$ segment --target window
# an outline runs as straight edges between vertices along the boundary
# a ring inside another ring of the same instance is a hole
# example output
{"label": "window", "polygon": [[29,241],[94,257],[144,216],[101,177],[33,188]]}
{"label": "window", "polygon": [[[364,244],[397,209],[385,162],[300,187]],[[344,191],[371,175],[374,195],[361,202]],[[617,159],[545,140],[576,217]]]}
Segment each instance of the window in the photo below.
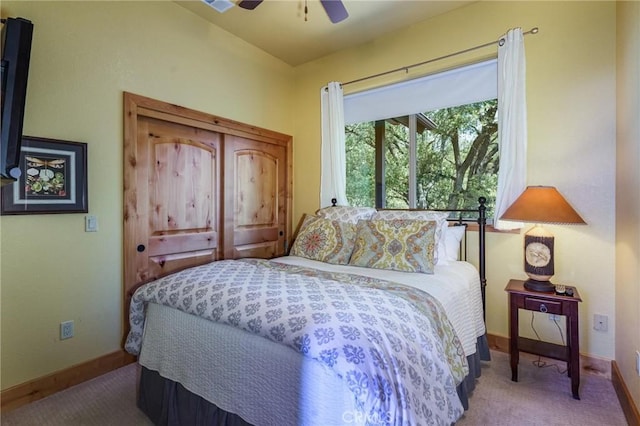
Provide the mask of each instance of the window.
{"label": "window", "polygon": [[[452,209],[477,207],[477,198],[481,195],[488,198],[488,216],[491,217],[497,186],[498,158],[497,127],[497,97],[495,61],[490,61],[367,92],[345,96],[347,199],[351,205],[396,208],[435,208]],[[403,111],[402,115],[392,113]]]}

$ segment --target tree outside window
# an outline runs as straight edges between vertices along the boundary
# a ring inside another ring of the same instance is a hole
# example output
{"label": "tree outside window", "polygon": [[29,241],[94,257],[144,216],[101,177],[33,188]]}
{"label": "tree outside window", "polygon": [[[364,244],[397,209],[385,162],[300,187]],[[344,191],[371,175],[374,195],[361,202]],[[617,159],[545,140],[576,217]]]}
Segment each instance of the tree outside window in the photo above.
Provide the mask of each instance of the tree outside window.
{"label": "tree outside window", "polygon": [[[347,198],[351,205],[393,208],[476,209],[479,195],[487,198],[488,217],[492,217],[497,186],[498,164],[497,120],[497,99],[431,111],[411,116],[397,117],[371,122],[358,123],[346,126]],[[410,150],[412,137],[409,123],[415,119],[415,150]],[[412,161],[415,166],[415,172],[410,174]]]}

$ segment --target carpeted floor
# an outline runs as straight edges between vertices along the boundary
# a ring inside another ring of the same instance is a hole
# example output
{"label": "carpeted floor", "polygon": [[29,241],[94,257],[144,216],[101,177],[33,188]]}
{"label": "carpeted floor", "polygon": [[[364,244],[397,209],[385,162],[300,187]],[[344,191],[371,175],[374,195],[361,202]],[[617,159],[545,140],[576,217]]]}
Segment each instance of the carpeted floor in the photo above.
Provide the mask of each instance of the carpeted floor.
{"label": "carpeted floor", "polygon": [[[532,355],[521,353],[518,374],[518,382],[511,382],[511,372],[508,354],[492,351],[492,361],[483,364],[482,373],[470,402],[470,408],[456,425],[529,426],[539,425],[552,426],[619,426],[627,425],[624,415],[611,381],[600,376],[588,374],[581,374],[579,391],[581,399],[576,400],[572,398],[570,379],[566,374],[559,374],[555,367],[539,368],[531,363],[539,358]],[[566,363],[551,360],[545,360],[558,366],[564,371]]]}
{"label": "carpeted floor", "polygon": [[5,426],[110,426],[141,426],[152,425],[151,421],[136,407],[136,364],[130,365],[70,388],[7,413],[0,413],[0,425]]}
{"label": "carpeted floor", "polygon": [[[627,425],[611,382],[605,378],[585,374],[581,375],[580,400],[574,400],[571,395],[569,378],[564,374],[559,374],[555,368],[538,368],[532,365],[530,356],[522,355],[519,370],[519,382],[510,382],[509,356],[503,353],[492,352],[493,361],[483,364],[482,373],[470,402],[470,409],[457,424],[461,426],[480,425],[528,426],[533,425],[619,426]],[[2,415],[0,421],[3,426],[91,426],[95,425],[142,426],[152,424],[135,406],[135,365],[131,365]],[[565,363],[558,363],[563,369]]]}

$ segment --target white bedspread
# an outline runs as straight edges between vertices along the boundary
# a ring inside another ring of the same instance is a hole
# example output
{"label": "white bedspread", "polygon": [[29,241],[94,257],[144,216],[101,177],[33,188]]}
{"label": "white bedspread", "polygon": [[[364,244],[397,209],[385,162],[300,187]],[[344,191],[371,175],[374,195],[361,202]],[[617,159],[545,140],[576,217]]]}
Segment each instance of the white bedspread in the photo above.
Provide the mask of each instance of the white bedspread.
{"label": "white bedspread", "polygon": [[[353,395],[344,382],[322,363],[302,356],[291,349],[254,335],[169,308],[151,303],[148,308],[142,347],[139,360],[140,364],[159,373],[164,377],[180,383],[188,389],[227,411],[238,414],[250,423],[261,425],[308,424],[328,425],[339,424],[365,424],[368,419],[359,417],[353,401]],[[456,262],[451,265],[437,267],[434,275],[417,274],[333,265],[290,256],[273,260],[277,262],[329,271],[357,274],[400,283],[425,290],[441,303],[462,344],[466,357],[476,352],[476,338],[485,332],[478,274],[473,266],[465,262]]]}
{"label": "white bedspread", "polygon": [[161,305],[149,304],[143,345],[139,360],[142,366],[158,372],[161,376],[180,383],[187,389],[228,412],[235,413],[251,424],[260,426],[311,425],[327,426],[348,424],[363,425],[364,421],[355,406],[353,395],[344,382],[325,364],[301,355],[287,347],[223,324],[213,322]]}
{"label": "white bedspread", "polygon": [[476,353],[476,340],[486,332],[483,316],[481,291],[479,275],[476,268],[468,262],[458,261],[442,266],[436,265],[434,274],[411,273],[387,270],[373,269],[343,265],[335,265],[293,256],[287,256],[271,260],[277,262],[313,268],[321,270],[362,275],[399,283],[411,286],[425,291],[432,295],[441,303],[461,342],[466,356]]}

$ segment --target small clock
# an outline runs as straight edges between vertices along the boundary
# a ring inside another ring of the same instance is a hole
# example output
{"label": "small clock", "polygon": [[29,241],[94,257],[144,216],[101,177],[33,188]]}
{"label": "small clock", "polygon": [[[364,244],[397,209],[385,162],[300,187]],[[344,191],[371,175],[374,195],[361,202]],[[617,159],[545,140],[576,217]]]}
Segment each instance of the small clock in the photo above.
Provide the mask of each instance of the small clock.
{"label": "small clock", "polygon": [[554,263],[553,254],[554,238],[552,237],[525,235],[525,250],[524,269],[528,276],[533,280],[543,282],[548,282],[550,278],[554,275]]}

